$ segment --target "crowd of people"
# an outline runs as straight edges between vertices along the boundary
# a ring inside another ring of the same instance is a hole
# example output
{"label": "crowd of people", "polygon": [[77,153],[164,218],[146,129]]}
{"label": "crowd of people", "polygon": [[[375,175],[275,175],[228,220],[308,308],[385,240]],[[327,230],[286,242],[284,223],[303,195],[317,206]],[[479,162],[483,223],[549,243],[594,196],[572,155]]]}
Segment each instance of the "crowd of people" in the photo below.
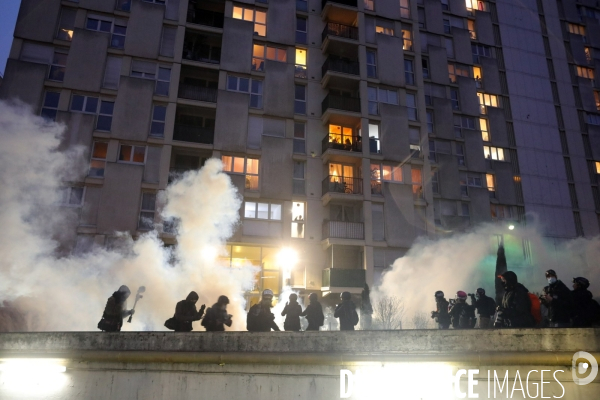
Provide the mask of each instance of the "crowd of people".
{"label": "crowd of people", "polygon": [[[498,276],[504,289],[499,304],[481,288],[470,294],[458,290],[454,299],[447,300],[442,290],[435,292],[436,310],[430,314],[439,329],[470,329],[542,327],[591,327],[600,321],[600,307],[588,289],[589,281],[582,277],[573,278],[573,290],[569,290],[563,282],[559,280],[554,269],[545,272],[548,283],[539,296],[531,293],[518,279],[514,272],[507,271]],[[201,325],[208,331],[223,331],[232,325],[232,315],[227,313],[228,296],[220,296],[215,304],[208,308],[204,304],[197,310],[198,294],[192,290],[185,300],[176,303],[174,316],[165,322],[165,327],[178,332],[189,332],[193,330],[192,322],[202,320]],[[292,293],[281,314],[285,319],[283,326],[285,331],[302,331],[301,318],[305,318],[308,325],[306,331],[317,331],[324,325],[325,317],[322,306],[316,293],[309,294],[309,305],[303,310],[298,301],[298,294]],[[108,299],[101,321],[97,324],[100,330],[110,332],[120,331],[125,317],[134,315],[135,309],[127,310],[126,301],[131,292],[124,284]],[[267,288],[262,293],[260,302],[252,306],[247,314],[246,325],[248,331],[259,332],[280,331],[272,311],[274,292]],[[360,320],[351,293],[346,291],[341,294],[341,302],[336,306],[333,317],[339,319],[339,330],[354,330]],[[360,309],[363,329],[370,329],[372,309],[369,296],[369,287],[365,284]],[[470,295],[471,305],[466,301]]]}

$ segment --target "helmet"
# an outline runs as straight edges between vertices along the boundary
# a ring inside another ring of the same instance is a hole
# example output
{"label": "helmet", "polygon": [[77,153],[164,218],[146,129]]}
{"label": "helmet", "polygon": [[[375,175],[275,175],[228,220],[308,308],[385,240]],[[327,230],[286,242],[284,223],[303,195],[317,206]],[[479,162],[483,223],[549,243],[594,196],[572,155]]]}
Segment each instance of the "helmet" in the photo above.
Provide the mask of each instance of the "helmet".
{"label": "helmet", "polygon": [[550,269],[546,271],[545,274],[546,277],[550,276],[557,277],[557,276],[556,272],[552,269]]}
{"label": "helmet", "polygon": [[485,295],[485,290],[482,288],[478,288],[476,291],[477,294],[481,295]]}
{"label": "helmet", "polygon": [[309,300],[311,301],[315,301],[319,298],[318,297],[316,293],[311,293],[309,296]]}
{"label": "helmet", "polygon": [[292,293],[291,295],[290,293],[289,300],[294,301],[296,301],[298,297],[296,293]]}
{"label": "helmet", "polygon": [[223,304],[229,304],[229,300],[227,296],[223,295],[221,295],[220,297],[219,295],[218,302],[216,303]]}
{"label": "helmet", "polygon": [[437,291],[435,292],[435,296],[436,298],[440,297],[438,298],[443,298],[444,296],[444,295],[443,291]]}
{"label": "helmet", "polygon": [[341,293],[341,299],[344,300],[350,300],[351,298],[352,297],[350,292],[346,291],[345,291]]}
{"label": "helmet", "polygon": [[589,280],[583,277],[575,277],[577,278],[573,278],[573,283],[575,283],[579,285],[585,289],[587,289],[589,286],[590,285]]}
{"label": "helmet", "polygon": [[459,299],[465,299],[467,298],[467,294],[463,291],[458,291],[456,294],[456,298]]}
{"label": "helmet", "polygon": [[262,294],[262,297],[265,298],[271,298],[272,300],[274,293],[273,295],[273,291],[269,289],[265,289]]}

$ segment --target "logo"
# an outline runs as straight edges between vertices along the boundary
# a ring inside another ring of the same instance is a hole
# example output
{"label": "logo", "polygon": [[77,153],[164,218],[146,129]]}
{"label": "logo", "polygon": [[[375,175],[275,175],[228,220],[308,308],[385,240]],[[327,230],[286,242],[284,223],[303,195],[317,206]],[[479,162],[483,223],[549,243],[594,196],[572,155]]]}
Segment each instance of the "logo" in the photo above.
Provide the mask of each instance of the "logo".
{"label": "logo", "polygon": [[[592,382],[596,377],[598,373],[598,364],[595,358],[589,353],[583,351],[579,351],[574,354],[572,360],[572,377],[575,384],[580,385],[586,385]],[[580,378],[579,375],[585,374],[590,368],[591,363],[591,370],[589,374],[586,378]],[[580,362],[577,366],[576,361],[579,359],[584,359],[588,362]]]}

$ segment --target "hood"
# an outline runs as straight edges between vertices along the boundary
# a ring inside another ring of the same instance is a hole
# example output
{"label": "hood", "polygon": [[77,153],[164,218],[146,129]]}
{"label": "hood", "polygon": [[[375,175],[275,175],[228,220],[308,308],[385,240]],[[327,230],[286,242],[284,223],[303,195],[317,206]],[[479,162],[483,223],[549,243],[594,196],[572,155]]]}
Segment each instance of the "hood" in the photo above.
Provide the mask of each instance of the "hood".
{"label": "hood", "polygon": [[509,286],[515,286],[518,282],[516,274],[512,271],[507,271],[501,274],[501,276],[505,279]]}
{"label": "hood", "polygon": [[198,294],[194,291],[191,291],[186,298],[187,302],[188,301],[196,302],[199,298]]}

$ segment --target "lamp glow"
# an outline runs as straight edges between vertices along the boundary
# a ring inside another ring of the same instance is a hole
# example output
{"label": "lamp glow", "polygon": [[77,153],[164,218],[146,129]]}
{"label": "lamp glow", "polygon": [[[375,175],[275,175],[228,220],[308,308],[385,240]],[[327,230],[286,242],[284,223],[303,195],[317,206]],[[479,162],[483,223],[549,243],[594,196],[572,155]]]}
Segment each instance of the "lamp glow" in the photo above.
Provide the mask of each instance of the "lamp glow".
{"label": "lamp glow", "polygon": [[66,367],[62,364],[61,360],[49,359],[10,359],[0,363],[0,398],[6,389],[7,393],[36,397],[51,395],[59,391],[67,385],[68,379],[66,373]]}
{"label": "lamp glow", "polygon": [[296,251],[290,248],[282,248],[277,255],[277,260],[279,265],[291,269],[298,261],[298,255]]}
{"label": "lamp glow", "polygon": [[509,230],[514,230],[515,228],[516,227],[512,224],[511,223],[508,227]]}

